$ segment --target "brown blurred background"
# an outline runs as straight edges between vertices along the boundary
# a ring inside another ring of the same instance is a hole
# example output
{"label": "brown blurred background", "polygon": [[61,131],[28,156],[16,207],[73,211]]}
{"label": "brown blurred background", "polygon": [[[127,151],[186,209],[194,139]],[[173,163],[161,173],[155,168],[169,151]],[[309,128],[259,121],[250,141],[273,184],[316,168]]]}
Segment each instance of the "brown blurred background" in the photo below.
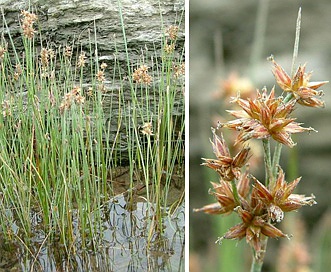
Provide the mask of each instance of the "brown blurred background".
{"label": "brown blurred background", "polygon": [[[301,34],[297,65],[307,63],[306,72],[313,71],[311,81],[331,80],[331,2],[327,0],[280,0],[276,1],[262,0],[190,0],[190,99],[189,103],[190,119],[190,253],[191,271],[219,271],[230,258],[242,264],[240,271],[246,271],[250,261],[250,251],[245,242],[225,241],[221,246],[216,244],[217,237],[222,235],[234,219],[191,212],[191,210],[216,201],[208,195],[209,180],[217,181],[217,177],[209,169],[199,166],[202,158],[214,158],[208,138],[212,137],[210,127],[220,118],[232,119],[225,111],[226,99],[219,96],[221,82],[227,79],[232,72],[236,72],[239,77],[246,77],[256,88],[262,89],[263,85],[270,89],[276,84],[271,71],[272,64],[266,60],[272,53],[277,61],[290,74],[295,34],[295,28],[299,6],[302,10]],[[319,133],[296,135],[294,140],[299,144],[291,150],[285,146],[282,153],[281,165],[287,172],[287,182],[299,176],[303,176],[295,193],[314,194],[319,205],[311,207],[303,207],[298,213],[286,214],[284,223],[279,226],[286,233],[293,234],[291,241],[269,241],[266,262],[263,271],[327,271],[331,266],[331,239],[328,233],[331,228],[331,135],[331,83],[324,86],[326,107],[322,109],[299,107],[291,114],[307,127],[313,126]],[[252,170],[257,177],[264,176],[261,165]],[[222,252],[222,248],[232,248],[234,254]],[[256,39],[256,29],[265,35]],[[237,249],[240,254],[242,249],[246,252],[239,256],[233,256]],[[276,91],[280,95],[280,88],[276,85]],[[259,12],[268,15],[259,17]]]}

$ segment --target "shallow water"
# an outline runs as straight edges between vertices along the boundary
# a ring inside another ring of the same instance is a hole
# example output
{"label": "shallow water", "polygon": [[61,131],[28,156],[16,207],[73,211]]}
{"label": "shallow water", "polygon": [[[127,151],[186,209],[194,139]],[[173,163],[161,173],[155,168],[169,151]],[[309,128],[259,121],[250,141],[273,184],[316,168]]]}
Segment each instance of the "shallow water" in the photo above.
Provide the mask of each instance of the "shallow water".
{"label": "shallow water", "polygon": [[168,211],[164,211],[163,224],[164,230],[162,234],[151,231],[150,245],[146,235],[150,232],[150,219],[154,215],[147,211],[153,210],[150,203],[142,201],[135,201],[133,205],[129,205],[126,199],[122,194],[114,198],[104,207],[102,212],[103,224],[103,232],[99,234],[97,243],[99,246],[97,251],[85,250],[78,248],[68,256],[65,252],[61,245],[43,246],[42,242],[45,237],[43,233],[36,230],[32,251],[36,257],[32,257],[24,247],[20,247],[14,252],[9,252],[0,248],[0,272],[6,271],[102,271],[184,271],[184,204],[180,205],[174,214],[170,215]]}

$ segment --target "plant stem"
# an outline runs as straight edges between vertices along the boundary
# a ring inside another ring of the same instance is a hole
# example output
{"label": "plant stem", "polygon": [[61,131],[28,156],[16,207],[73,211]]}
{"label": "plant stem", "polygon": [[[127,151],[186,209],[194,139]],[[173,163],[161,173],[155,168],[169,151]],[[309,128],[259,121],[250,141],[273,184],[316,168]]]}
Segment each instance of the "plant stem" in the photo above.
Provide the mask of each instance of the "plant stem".
{"label": "plant stem", "polygon": [[296,25],[296,29],[295,40],[293,54],[292,60],[291,75],[293,78],[295,71],[295,64],[298,56],[299,44],[300,38],[301,20],[301,8],[300,6],[298,13]]}
{"label": "plant stem", "polygon": [[[298,55],[300,37],[301,23],[301,8],[299,8],[296,25],[296,30],[294,47],[292,59],[291,73],[291,77],[293,78],[295,73],[295,65]],[[274,177],[276,177],[277,170],[277,166],[279,163],[282,148],[282,144],[281,143],[277,143],[275,149],[272,164],[272,172]],[[293,95],[290,91],[284,99],[283,102],[285,104],[290,101],[293,97]]]}
{"label": "plant stem", "polygon": [[255,252],[253,249],[253,258],[250,272],[260,272],[262,271],[263,261],[265,256],[268,239],[268,236],[265,236],[261,237],[261,248],[260,252]]}
{"label": "plant stem", "polygon": [[235,200],[238,205],[240,205],[240,200],[237,188],[235,181],[236,180],[232,180],[231,182],[233,195]]}
{"label": "plant stem", "polygon": [[253,257],[253,259],[250,272],[260,272],[262,268],[263,262],[259,262],[256,258]]}
{"label": "plant stem", "polygon": [[270,140],[268,139],[263,139],[262,142],[263,142],[264,154],[264,160],[265,164],[266,176],[265,184],[268,186],[268,185],[273,179],[273,174],[271,160],[270,144]]}

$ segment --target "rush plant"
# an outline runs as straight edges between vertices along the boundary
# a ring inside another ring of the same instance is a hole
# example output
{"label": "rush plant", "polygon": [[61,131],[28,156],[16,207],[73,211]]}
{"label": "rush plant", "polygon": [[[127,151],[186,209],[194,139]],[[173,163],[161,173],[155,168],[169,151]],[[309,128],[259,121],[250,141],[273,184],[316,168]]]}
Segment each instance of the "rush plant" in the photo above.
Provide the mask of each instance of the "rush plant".
{"label": "rush plant", "polygon": [[[290,136],[297,133],[316,131],[310,127],[304,127],[295,120],[294,113],[295,107],[300,106],[318,108],[324,107],[324,102],[321,98],[323,91],[317,90],[329,81],[322,81],[314,82],[310,81],[312,73],[306,73],[306,65],[301,65],[289,75],[271,56],[269,59],[273,66],[272,71],[276,81],[285,96],[276,94],[275,87],[268,91],[265,87],[261,90],[257,90],[255,98],[242,98],[239,94],[230,101],[238,105],[239,109],[227,111],[236,119],[218,125],[217,129],[212,129],[213,137],[211,143],[216,159],[204,159],[203,165],[215,170],[219,175],[219,179],[217,183],[212,182],[213,189],[210,193],[216,198],[217,202],[195,210],[204,212],[209,214],[226,215],[233,213],[237,214],[240,219],[240,223],[230,228],[218,241],[220,242],[224,239],[236,239],[240,240],[244,238],[252,249],[253,255],[251,270],[255,272],[261,271],[266,251],[268,238],[290,237],[278,228],[277,224],[283,221],[286,213],[297,210],[303,206],[316,204],[314,195],[307,196],[293,193],[302,178],[300,176],[292,181],[287,181],[280,162],[281,150],[283,145],[292,149],[296,144]],[[265,175],[265,179],[261,181],[254,177],[245,166],[253,156],[249,144],[250,139],[260,140],[263,147]],[[237,131],[234,145],[240,149],[236,155],[231,154],[230,150],[220,130],[228,129]],[[300,26],[300,10],[299,12],[296,39],[293,57],[293,68],[297,57]],[[274,152],[271,151],[271,142],[275,147]]]}

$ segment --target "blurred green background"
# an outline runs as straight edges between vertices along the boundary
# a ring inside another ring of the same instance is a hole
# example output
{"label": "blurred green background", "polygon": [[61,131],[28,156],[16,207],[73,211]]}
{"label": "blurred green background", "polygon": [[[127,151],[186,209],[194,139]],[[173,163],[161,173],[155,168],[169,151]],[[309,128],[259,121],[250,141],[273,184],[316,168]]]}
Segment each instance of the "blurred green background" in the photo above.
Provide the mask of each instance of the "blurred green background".
{"label": "blurred green background", "polygon": [[[271,1],[267,0],[190,0],[190,99],[189,103],[190,117],[190,193],[190,272],[209,271],[249,271],[251,252],[245,241],[224,241],[221,245],[215,244],[216,239],[226,232],[228,228],[236,223],[237,217],[214,216],[192,212],[193,208],[198,208],[215,201],[208,193],[211,181],[217,182],[218,178],[211,170],[201,166],[201,158],[214,158],[209,140],[212,135],[210,128],[220,118],[232,119],[225,111],[227,99],[218,96],[222,82],[233,72],[250,80],[255,87],[261,89],[264,85],[270,90],[275,83],[271,70],[271,63],[265,59],[272,53],[277,61],[290,74],[295,34],[295,28],[298,10],[302,6],[302,17],[299,53],[297,65],[307,63],[306,72],[313,71],[311,81],[331,80],[331,4],[329,0],[310,1],[286,0]],[[299,176],[303,177],[295,192],[309,195],[314,194],[319,205],[304,207],[297,212],[285,214],[285,219],[279,227],[286,233],[294,235],[289,242],[287,239],[269,239],[267,253],[263,271],[301,272],[314,271],[328,271],[331,266],[331,206],[330,202],[331,186],[331,83],[324,86],[326,108],[320,109],[298,107],[292,115],[307,127],[313,126],[319,133],[296,135],[294,140],[299,144],[291,150],[285,146],[282,153],[281,165],[286,172],[286,180],[290,181]],[[264,176],[262,161],[251,169],[258,178]],[[281,90],[276,86],[277,94]]]}

